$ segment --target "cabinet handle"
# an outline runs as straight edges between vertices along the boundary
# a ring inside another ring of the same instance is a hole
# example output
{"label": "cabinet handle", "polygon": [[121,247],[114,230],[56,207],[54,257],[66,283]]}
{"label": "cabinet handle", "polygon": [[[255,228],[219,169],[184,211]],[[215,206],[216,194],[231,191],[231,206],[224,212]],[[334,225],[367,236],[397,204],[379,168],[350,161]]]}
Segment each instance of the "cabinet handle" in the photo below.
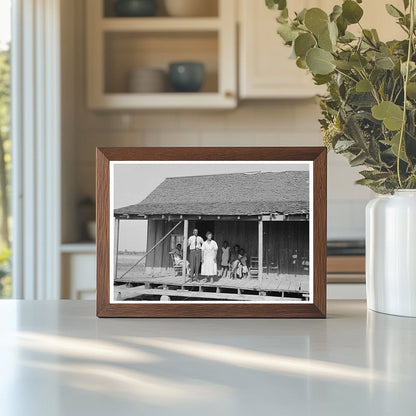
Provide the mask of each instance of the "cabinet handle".
{"label": "cabinet handle", "polygon": [[234,97],[234,93],[231,91],[225,91],[224,95],[225,95],[226,98],[232,98]]}

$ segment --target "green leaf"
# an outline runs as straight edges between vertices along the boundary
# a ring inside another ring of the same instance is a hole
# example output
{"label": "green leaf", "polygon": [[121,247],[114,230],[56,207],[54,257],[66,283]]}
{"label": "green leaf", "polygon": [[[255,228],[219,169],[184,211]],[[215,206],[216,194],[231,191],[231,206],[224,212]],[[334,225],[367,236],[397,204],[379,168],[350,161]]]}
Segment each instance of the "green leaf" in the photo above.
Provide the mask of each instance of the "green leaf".
{"label": "green leaf", "polygon": [[384,100],[386,99],[385,90],[386,84],[386,80],[387,79],[383,78],[378,90],[380,97]]}
{"label": "green leaf", "polygon": [[392,174],[389,172],[382,172],[374,170],[368,170],[359,172],[365,179],[369,179],[376,180],[384,179],[390,176]]}
{"label": "green leaf", "polygon": [[409,7],[409,0],[403,0],[403,3],[405,10]]}
{"label": "green leaf", "polygon": [[395,65],[392,74],[393,77],[396,81],[400,76],[401,78],[401,64],[399,60],[398,60]]}
{"label": "green leaf", "polygon": [[334,45],[332,41],[330,35],[328,27],[325,31],[321,32],[318,36],[318,43],[319,47],[329,52],[333,52],[334,50]]}
{"label": "green leaf", "polygon": [[380,41],[377,30],[375,29],[371,29],[371,31],[373,38],[376,42],[379,42]]}
{"label": "green leaf", "polygon": [[312,35],[308,33],[301,33],[295,40],[294,45],[294,49],[297,57],[305,57],[309,49],[313,48],[316,44],[316,42]]}
{"label": "green leaf", "polygon": [[298,35],[298,32],[292,28],[289,24],[283,23],[285,24],[280,24],[277,31],[278,33],[287,44],[295,40]]}
{"label": "green leaf", "polygon": [[334,146],[334,151],[337,152],[344,152],[349,149],[349,148],[355,144],[353,141],[349,140],[338,140]]}
{"label": "green leaf", "polygon": [[323,85],[329,83],[331,80],[331,76],[327,74],[328,75],[323,75],[315,74],[313,77],[313,79],[316,85]]}
{"label": "green leaf", "polygon": [[366,156],[365,152],[361,152],[359,155],[354,158],[353,157],[350,161],[350,166],[353,167],[359,166],[363,164],[366,160],[367,158],[367,154]]}
{"label": "green leaf", "polygon": [[329,34],[331,41],[334,46],[336,46],[338,35],[338,28],[336,24],[337,23],[331,22],[328,25]]}
{"label": "green leaf", "polygon": [[[338,41],[342,43],[348,43],[356,39],[356,36],[350,32],[349,31],[345,31],[344,35],[339,38]],[[339,28],[337,24],[337,28],[339,31]]]}
{"label": "green leaf", "polygon": [[265,3],[268,8],[272,10],[282,10],[286,8],[287,6],[287,1],[285,0],[265,0]]}
{"label": "green leaf", "polygon": [[297,68],[298,67],[302,69],[308,69],[305,58],[303,57],[298,57],[296,61]]}
{"label": "green leaf", "polygon": [[372,107],[372,114],[375,119],[383,121],[386,128],[393,131],[400,130],[402,125],[403,111],[400,106],[397,105],[390,101],[384,101],[379,104]]}
{"label": "green leaf", "polygon": [[407,94],[408,98],[415,100],[416,100],[416,82],[411,82],[407,84]]}
{"label": "green leaf", "polygon": [[371,45],[374,45],[375,43],[375,39],[374,41],[373,35],[371,31],[372,30],[364,29],[363,29],[362,33],[365,41]]}
{"label": "green leaf", "polygon": [[348,27],[348,23],[342,14],[341,17],[340,15],[336,21],[339,33],[341,37],[345,35],[347,27]]}
{"label": "green leaf", "polygon": [[349,70],[353,67],[352,66],[350,63],[350,62],[342,60],[333,60],[332,63],[338,68],[342,70]]}
{"label": "green leaf", "polygon": [[[402,62],[400,67],[400,71],[403,77],[404,76],[406,75],[406,62]],[[411,73],[416,70],[416,65],[415,63],[411,61],[409,64],[409,73]]]}
{"label": "green leaf", "polygon": [[410,15],[409,13],[405,15],[405,16],[398,19],[398,23],[403,26],[404,26],[409,29],[410,27]]}
{"label": "green leaf", "polygon": [[371,92],[371,84],[368,80],[364,79],[363,79],[356,84],[356,91],[360,93],[361,92]]}
{"label": "green leaf", "polygon": [[332,63],[333,59],[333,55],[329,52],[319,48],[313,48],[308,51],[306,55],[306,62],[310,71],[315,75],[316,74],[322,75],[326,75],[334,71],[335,65]]}
{"label": "green leaf", "polygon": [[349,117],[346,121],[344,125],[344,133],[346,137],[350,140],[354,141],[355,144],[361,149],[366,148],[366,139],[363,131],[361,127],[362,125],[362,121],[360,117],[356,114]]}
{"label": "green leaf", "polygon": [[357,107],[366,108],[370,108],[375,105],[377,104],[377,103],[372,93],[356,93],[355,91],[349,95],[348,100],[348,105]]}
{"label": "green leaf", "polygon": [[[375,166],[379,166],[380,165],[381,157],[380,149],[378,141],[374,136],[371,136],[369,142],[369,151],[370,155],[373,160]],[[370,160],[367,162],[370,163]]]}
{"label": "green leaf", "polygon": [[368,61],[362,56],[358,54],[355,54],[351,56],[349,60],[350,64],[355,68],[359,70],[362,70],[368,63]]}
{"label": "green leaf", "polygon": [[322,9],[318,8],[312,8],[307,10],[305,14],[304,23],[309,30],[316,35],[318,35],[326,30],[327,30],[328,16]]}
{"label": "green leaf", "polygon": [[341,17],[342,13],[342,7],[338,5],[335,5],[332,12],[329,16],[331,22],[333,22],[337,20],[340,15]]}
{"label": "green leaf", "polygon": [[386,70],[393,70],[394,68],[395,62],[394,62],[392,57],[388,56],[389,57],[383,56],[378,56],[377,58],[376,56],[375,63],[376,67]]}
{"label": "green leaf", "polygon": [[[398,133],[394,135],[391,141],[383,140],[381,142],[386,145],[390,146],[392,153],[397,157],[399,152],[400,136],[400,132],[398,132]],[[404,161],[408,163],[408,159],[405,148],[405,140],[403,140],[402,145],[400,148],[400,154],[399,158]]]}
{"label": "green leaf", "polygon": [[342,8],[343,12],[342,15],[349,24],[353,24],[358,23],[363,15],[363,10],[355,1],[351,0],[347,0],[343,2]]}
{"label": "green leaf", "polygon": [[386,4],[385,7],[388,13],[392,16],[397,18],[405,16],[404,15],[401,11],[391,4]]}
{"label": "green leaf", "polygon": [[303,23],[304,21],[305,16],[307,9],[305,8],[303,9],[298,13],[296,13],[296,17],[299,22]]}

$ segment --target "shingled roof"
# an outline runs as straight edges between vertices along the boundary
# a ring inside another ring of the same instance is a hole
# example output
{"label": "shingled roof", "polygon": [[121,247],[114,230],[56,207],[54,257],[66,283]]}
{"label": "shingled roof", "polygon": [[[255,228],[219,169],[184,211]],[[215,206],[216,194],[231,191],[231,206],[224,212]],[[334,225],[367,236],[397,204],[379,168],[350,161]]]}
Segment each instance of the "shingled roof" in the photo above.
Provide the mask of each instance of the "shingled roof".
{"label": "shingled roof", "polygon": [[208,175],[167,178],[140,203],[117,209],[113,212],[116,216],[127,215],[137,215],[141,216],[160,215],[235,215],[248,216],[275,213],[290,215],[309,213],[309,173],[305,171],[285,171],[283,172],[258,172]]}

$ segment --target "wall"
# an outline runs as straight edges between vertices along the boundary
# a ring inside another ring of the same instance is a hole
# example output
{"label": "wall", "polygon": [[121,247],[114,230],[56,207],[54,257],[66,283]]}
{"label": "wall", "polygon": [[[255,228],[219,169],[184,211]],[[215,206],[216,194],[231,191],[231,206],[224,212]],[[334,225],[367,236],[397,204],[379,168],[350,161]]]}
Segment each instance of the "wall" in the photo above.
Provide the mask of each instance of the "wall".
{"label": "wall", "polygon": [[[65,137],[63,160],[64,172],[64,198],[63,215],[70,217],[75,210],[76,202],[80,198],[87,195],[93,196],[95,191],[95,146],[302,146],[321,145],[321,135],[318,122],[319,108],[315,100],[269,101],[259,101],[241,102],[238,108],[232,111],[156,111],[118,112],[93,112],[86,109],[85,102],[85,40],[84,1],[74,0],[74,17],[75,27],[63,28],[64,32],[73,30],[74,39],[68,39],[63,51],[64,101],[68,99],[67,105],[70,116]],[[351,169],[342,157],[330,154],[328,172],[328,237],[333,238],[355,238],[364,236],[364,207],[367,200],[372,197],[372,193],[365,188],[354,185],[359,169]],[[76,240],[79,235],[70,219],[63,229],[63,241]]]}

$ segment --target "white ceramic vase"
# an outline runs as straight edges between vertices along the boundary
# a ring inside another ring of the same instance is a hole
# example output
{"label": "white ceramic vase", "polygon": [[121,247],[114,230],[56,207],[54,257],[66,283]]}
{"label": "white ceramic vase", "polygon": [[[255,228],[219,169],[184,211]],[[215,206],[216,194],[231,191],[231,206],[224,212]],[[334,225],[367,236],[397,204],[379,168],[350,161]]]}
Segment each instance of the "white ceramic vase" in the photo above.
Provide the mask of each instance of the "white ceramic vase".
{"label": "white ceramic vase", "polygon": [[369,202],[366,208],[366,274],[367,304],[369,309],[379,312],[396,315],[416,317],[416,190],[397,190],[393,196],[381,196]]}

